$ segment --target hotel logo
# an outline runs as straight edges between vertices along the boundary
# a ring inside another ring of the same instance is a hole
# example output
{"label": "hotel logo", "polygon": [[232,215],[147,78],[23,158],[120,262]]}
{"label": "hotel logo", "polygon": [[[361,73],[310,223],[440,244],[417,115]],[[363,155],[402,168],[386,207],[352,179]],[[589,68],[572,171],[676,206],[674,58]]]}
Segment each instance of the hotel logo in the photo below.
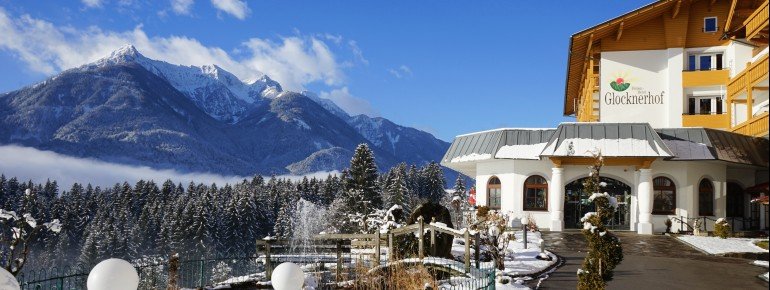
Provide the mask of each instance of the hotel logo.
{"label": "hotel logo", "polygon": [[618,78],[610,83],[611,88],[617,92],[621,92],[626,90],[632,85],[628,82],[625,82],[624,78],[622,77],[618,77]]}

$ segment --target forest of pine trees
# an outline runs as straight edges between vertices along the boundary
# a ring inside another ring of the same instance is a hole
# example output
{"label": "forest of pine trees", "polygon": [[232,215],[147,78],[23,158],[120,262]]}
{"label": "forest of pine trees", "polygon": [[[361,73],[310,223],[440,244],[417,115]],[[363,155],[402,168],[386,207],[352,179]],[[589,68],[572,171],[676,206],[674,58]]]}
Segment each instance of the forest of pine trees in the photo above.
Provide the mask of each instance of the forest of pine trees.
{"label": "forest of pine trees", "polygon": [[[298,181],[257,176],[233,185],[226,185],[192,183],[185,185],[168,180],[160,183],[150,180],[141,180],[132,185],[126,182],[109,187],[75,184],[67,189],[60,189],[55,180],[41,184],[26,182],[0,175],[0,208],[30,213],[39,220],[59,219],[63,226],[60,233],[44,232],[35,238],[26,269],[56,266],[61,269],[86,270],[105,258],[116,257],[131,260],[154,258],[166,258],[175,252],[186,258],[219,256],[236,257],[252,255],[255,248],[255,241],[266,236],[291,237],[291,219],[300,198],[328,209],[331,214],[327,221],[329,232],[360,232],[373,231],[361,223],[351,222],[357,216],[365,216],[378,209],[386,209],[394,205],[401,205],[407,211],[425,201],[446,201],[445,184],[442,169],[437,163],[431,163],[421,167],[400,164],[381,174],[377,169],[369,147],[363,145],[358,147],[348,170],[344,170],[339,176],[329,175],[326,179],[306,178]],[[32,189],[32,204],[24,205],[24,191],[28,188]],[[10,229],[2,228],[2,235],[9,234]]]}

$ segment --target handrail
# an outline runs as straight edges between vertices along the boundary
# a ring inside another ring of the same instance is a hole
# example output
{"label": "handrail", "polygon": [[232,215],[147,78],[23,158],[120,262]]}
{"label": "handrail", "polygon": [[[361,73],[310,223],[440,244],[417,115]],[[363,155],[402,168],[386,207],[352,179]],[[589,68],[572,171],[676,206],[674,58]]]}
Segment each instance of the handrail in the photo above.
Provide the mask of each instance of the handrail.
{"label": "handrail", "polygon": [[768,1],[764,1],[751,15],[747,17],[743,24],[746,29],[746,35],[747,39],[751,39],[760,31],[763,26],[767,25],[768,17]]}
{"label": "handrail", "polygon": [[761,114],[753,117],[748,120],[741,123],[737,125],[731,129],[732,132],[750,136],[760,136],[765,135],[769,131],[768,118],[768,111]]}

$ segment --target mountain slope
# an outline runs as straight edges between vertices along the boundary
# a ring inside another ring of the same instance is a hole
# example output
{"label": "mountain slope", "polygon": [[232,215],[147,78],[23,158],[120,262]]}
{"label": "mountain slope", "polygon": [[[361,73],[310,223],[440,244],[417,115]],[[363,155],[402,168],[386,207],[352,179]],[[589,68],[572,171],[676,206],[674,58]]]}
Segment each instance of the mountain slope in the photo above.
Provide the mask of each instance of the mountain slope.
{"label": "mountain slope", "polygon": [[127,46],[96,62],[65,71],[38,84],[0,95],[0,144],[19,144],[73,156],[165,169],[245,175],[264,174],[305,173],[322,170],[339,170],[345,167],[356,145],[367,142],[372,148],[379,166],[384,169],[400,162],[421,164],[439,160],[450,144],[419,130],[397,125],[384,118],[372,118],[362,115],[352,117],[329,100],[320,98],[309,92],[298,93],[282,91],[281,85],[265,76],[249,83],[242,82],[230,73],[215,65],[202,67],[174,65],[144,57],[131,46]]}

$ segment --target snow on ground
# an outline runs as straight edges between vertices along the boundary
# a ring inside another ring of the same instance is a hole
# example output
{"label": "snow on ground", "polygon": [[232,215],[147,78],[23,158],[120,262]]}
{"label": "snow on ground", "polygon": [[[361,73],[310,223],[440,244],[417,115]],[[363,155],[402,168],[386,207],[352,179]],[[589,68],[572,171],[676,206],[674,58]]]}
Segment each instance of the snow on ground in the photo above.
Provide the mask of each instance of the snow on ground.
{"label": "snow on ground", "polygon": [[770,262],[768,261],[758,260],[754,260],[752,264],[758,266],[764,267],[766,268],[770,267]]}
{"label": "snow on ground", "polygon": [[677,238],[707,253],[716,255],[728,253],[740,253],[747,252],[756,253],[769,252],[753,244],[758,241],[763,241],[763,239],[731,238],[724,239],[717,237],[712,237],[692,236],[686,235],[688,236],[680,236]]}

